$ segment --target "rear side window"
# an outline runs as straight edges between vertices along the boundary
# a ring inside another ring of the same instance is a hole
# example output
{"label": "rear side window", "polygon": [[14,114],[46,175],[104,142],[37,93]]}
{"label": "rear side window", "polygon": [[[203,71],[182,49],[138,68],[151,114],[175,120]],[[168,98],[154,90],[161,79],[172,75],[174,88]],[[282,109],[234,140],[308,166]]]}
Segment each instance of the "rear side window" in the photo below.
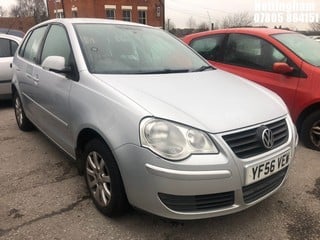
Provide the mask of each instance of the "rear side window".
{"label": "rear side window", "polygon": [[15,41],[7,39],[1,38],[0,39],[0,57],[12,57],[14,54],[18,46],[18,45]]}
{"label": "rear side window", "polygon": [[35,29],[33,32],[32,32],[25,45],[23,46],[24,48],[21,54],[22,57],[32,62],[36,63],[38,58],[41,44],[47,28],[47,26],[46,26]]}
{"label": "rear side window", "polygon": [[18,44],[14,41],[10,41],[11,55],[12,57],[14,55],[18,47]]}
{"label": "rear side window", "polygon": [[62,26],[56,25],[52,25],[49,31],[46,39],[44,45],[41,58],[41,63],[49,56],[61,56],[65,58],[66,65],[69,65],[69,61],[71,53],[71,49],[66,31]]}
{"label": "rear side window", "polygon": [[223,40],[225,36],[224,34],[216,34],[218,35],[213,35],[193,40],[190,45],[195,50],[206,59],[214,61],[218,60],[219,57],[221,53],[222,48]]}
{"label": "rear side window", "polygon": [[0,57],[9,57],[11,56],[10,51],[10,40],[6,39],[0,39]]}

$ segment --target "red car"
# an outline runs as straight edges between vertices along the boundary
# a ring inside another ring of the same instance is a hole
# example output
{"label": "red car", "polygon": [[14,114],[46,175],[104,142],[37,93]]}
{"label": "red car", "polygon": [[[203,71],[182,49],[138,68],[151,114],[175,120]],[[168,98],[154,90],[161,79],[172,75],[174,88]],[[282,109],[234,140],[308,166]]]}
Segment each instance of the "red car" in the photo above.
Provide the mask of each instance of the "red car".
{"label": "red car", "polygon": [[216,30],[192,34],[184,37],[182,40],[193,48],[213,65],[220,69],[230,72],[258,83],[272,90],[282,97],[289,109],[299,132],[300,138],[307,147],[320,151],[320,44],[312,39],[304,35],[295,32],[277,29],[259,28],[234,28],[232,29]]}

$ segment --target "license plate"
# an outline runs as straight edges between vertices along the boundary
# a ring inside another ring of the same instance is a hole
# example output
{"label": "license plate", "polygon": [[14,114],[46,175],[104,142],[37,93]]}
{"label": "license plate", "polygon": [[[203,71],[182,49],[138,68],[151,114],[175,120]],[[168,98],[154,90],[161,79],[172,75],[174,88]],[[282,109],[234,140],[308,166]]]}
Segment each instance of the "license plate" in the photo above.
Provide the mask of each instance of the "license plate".
{"label": "license plate", "polygon": [[289,165],[290,155],[290,151],[288,151],[270,160],[250,166],[246,168],[246,178],[245,185],[247,185],[256,182],[265,178],[279,171]]}

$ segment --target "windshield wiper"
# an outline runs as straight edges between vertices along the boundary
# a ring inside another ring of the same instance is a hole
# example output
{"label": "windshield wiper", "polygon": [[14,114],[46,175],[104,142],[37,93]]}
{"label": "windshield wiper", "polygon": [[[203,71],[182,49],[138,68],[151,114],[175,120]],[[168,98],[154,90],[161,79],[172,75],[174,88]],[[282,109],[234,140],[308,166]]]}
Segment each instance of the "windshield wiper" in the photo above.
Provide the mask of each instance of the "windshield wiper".
{"label": "windshield wiper", "polygon": [[137,71],[133,70],[134,71],[113,71],[107,72],[104,74],[163,74],[178,73],[197,72],[204,71],[208,69],[212,69],[214,70],[216,68],[212,68],[214,67],[207,65],[203,65],[205,66],[201,66],[201,67],[194,70],[188,69],[171,69],[167,68],[163,69],[146,71],[141,70]]}
{"label": "windshield wiper", "polygon": [[210,69],[215,70],[213,69],[216,69],[211,66],[207,65],[204,65],[192,71],[193,72],[199,72],[204,71]]}
{"label": "windshield wiper", "polygon": [[190,72],[190,70],[188,69],[163,69],[159,70],[149,71],[139,72],[139,74],[162,74],[177,73],[181,73]]}

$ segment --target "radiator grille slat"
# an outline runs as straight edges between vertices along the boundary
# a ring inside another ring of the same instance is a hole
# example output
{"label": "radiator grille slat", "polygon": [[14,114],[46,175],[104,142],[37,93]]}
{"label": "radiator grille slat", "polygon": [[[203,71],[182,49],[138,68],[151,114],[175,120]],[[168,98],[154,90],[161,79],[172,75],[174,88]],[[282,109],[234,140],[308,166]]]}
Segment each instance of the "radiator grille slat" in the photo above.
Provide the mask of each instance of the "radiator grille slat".
{"label": "radiator grille slat", "polygon": [[[231,134],[225,135],[224,134],[223,138],[233,151],[239,158],[246,158],[251,157],[268,151],[271,149],[266,149],[261,142],[257,133],[258,127],[255,128]],[[288,134],[289,136],[287,124],[285,119],[279,121],[264,125],[272,131],[274,138],[274,144],[273,149],[285,143],[288,139]]]}

